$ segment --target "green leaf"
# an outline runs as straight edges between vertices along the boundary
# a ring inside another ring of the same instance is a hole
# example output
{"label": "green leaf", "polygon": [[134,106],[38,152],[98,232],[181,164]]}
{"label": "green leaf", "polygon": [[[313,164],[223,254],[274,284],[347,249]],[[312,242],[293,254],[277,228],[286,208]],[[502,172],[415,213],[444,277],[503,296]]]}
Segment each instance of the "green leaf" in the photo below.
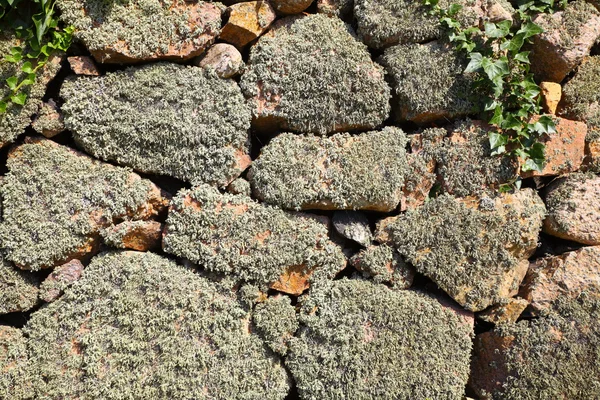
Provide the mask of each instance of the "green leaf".
{"label": "green leaf", "polygon": [[424,0],[423,4],[427,6],[433,7],[438,5],[439,1],[440,0]]}
{"label": "green leaf", "polygon": [[16,76],[12,76],[8,78],[7,77],[6,82],[10,90],[15,90],[18,84],[18,80]]}
{"label": "green leaf", "polygon": [[506,151],[505,146],[508,142],[508,138],[507,135],[497,132],[491,132],[488,134],[490,147],[492,151],[491,153],[492,157],[494,155],[502,154]]}
{"label": "green leaf", "polygon": [[537,132],[541,134],[549,134],[556,133],[556,128],[554,122],[551,117],[545,116],[543,116],[539,118],[539,119],[534,125],[533,129]]}
{"label": "green leaf", "polygon": [[22,81],[21,84],[22,85],[31,85],[35,83],[36,76],[35,73],[30,73],[32,74],[28,74],[27,78]]}
{"label": "green leaf", "polygon": [[523,33],[517,33],[512,39],[501,44],[501,46],[500,46],[502,50],[509,50],[512,54],[519,52],[522,47],[524,43],[525,38],[525,34]]}
{"label": "green leaf", "polygon": [[523,38],[526,39],[544,32],[544,29],[540,26],[532,22],[529,22],[525,24],[517,31],[517,34],[524,34]]}
{"label": "green leaf", "polygon": [[523,51],[525,52],[520,52],[516,54],[515,53],[514,60],[517,61],[528,64],[530,63],[529,58],[530,51]]}
{"label": "green leaf", "polygon": [[450,16],[454,16],[459,13],[462,9],[463,8],[460,4],[454,3],[448,8],[447,14]]}
{"label": "green leaf", "polygon": [[14,95],[10,98],[13,103],[20,105],[24,105],[27,98],[27,95],[24,93],[20,93],[15,95]]}
{"label": "green leaf", "polygon": [[511,114],[509,114],[505,116],[505,117],[501,127],[504,129],[509,130],[516,130],[521,128],[522,127],[522,123],[516,117]]}
{"label": "green leaf", "polygon": [[505,20],[496,24],[492,22],[485,22],[484,26],[485,28],[485,33],[487,37],[492,38],[502,38],[508,35],[510,31],[511,25],[511,21]]}
{"label": "green leaf", "polygon": [[489,123],[496,126],[500,127],[502,124],[504,120],[503,112],[503,108],[502,105],[499,105],[495,108],[493,117],[490,119]]}
{"label": "green leaf", "polygon": [[483,57],[481,61],[481,65],[488,76],[490,80],[494,81],[497,77],[502,77],[509,74],[508,61],[506,57],[501,57],[500,59],[493,61],[489,58]]}
{"label": "green leaf", "polygon": [[7,102],[5,101],[0,101],[0,113],[5,113],[7,109]]}
{"label": "green leaf", "polygon": [[471,53],[469,56],[470,61],[466,68],[464,72],[466,73],[470,73],[475,72],[482,68],[482,65],[483,57],[481,53]]}
{"label": "green leaf", "polygon": [[21,70],[22,71],[28,74],[30,74],[34,72],[32,65],[32,64],[29,60],[22,65]]}

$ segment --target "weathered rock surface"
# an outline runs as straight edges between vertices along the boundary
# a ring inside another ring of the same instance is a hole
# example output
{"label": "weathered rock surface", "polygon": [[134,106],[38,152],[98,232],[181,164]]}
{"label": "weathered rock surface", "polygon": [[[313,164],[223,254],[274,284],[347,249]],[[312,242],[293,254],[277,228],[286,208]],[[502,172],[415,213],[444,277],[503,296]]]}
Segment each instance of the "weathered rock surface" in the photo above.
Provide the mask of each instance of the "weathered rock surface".
{"label": "weathered rock surface", "polygon": [[226,188],[229,193],[234,194],[239,194],[244,195],[250,197],[252,194],[252,189],[249,181],[245,179],[240,177],[231,182]]}
{"label": "weathered rock surface", "polygon": [[510,322],[514,323],[528,306],[530,301],[520,298],[511,298],[502,301],[498,304],[491,307],[482,312],[478,313],[478,318],[494,324],[498,324]]}
{"label": "weathered rock surface", "polygon": [[302,299],[300,319],[301,326],[295,338],[291,340],[286,364],[294,377],[301,398],[337,399],[342,398],[366,398],[426,399],[460,398],[464,392],[464,386],[468,377],[468,368],[471,346],[472,327],[450,309],[444,307],[435,299],[413,291],[393,290],[383,285],[361,280],[342,279],[313,287],[307,296]]}
{"label": "weathered rock surface", "polygon": [[544,29],[544,32],[533,37],[533,43],[531,47],[531,69],[539,80],[543,81],[560,82],[574,69],[580,64],[584,57],[588,56],[593,45],[600,37],[600,13],[589,3],[584,0],[578,0],[568,4],[564,11],[559,11],[552,14],[541,13],[532,20]]}
{"label": "weathered rock surface", "polygon": [[348,18],[352,17],[354,4],[354,0],[316,0],[317,4],[317,12],[325,14],[329,16],[336,16],[341,18],[345,20]]}
{"label": "weathered rock surface", "polygon": [[0,256],[0,315],[8,313],[28,311],[38,303],[39,282],[39,278],[30,272],[19,270],[10,262]]}
{"label": "weathered rock surface", "polygon": [[591,56],[584,59],[572,79],[565,84],[563,90],[563,96],[560,105],[560,113],[569,118],[586,122],[591,132],[595,132],[600,136],[600,103],[600,56]]}
{"label": "weathered rock surface", "polygon": [[21,330],[12,327],[0,325],[0,372],[0,398],[7,399],[30,399],[34,398],[32,387],[32,379],[26,375],[25,369],[28,361],[26,345],[26,340],[21,331]]}
{"label": "weathered rock surface", "polygon": [[220,194],[216,189],[203,185],[192,190],[181,191],[172,202],[163,237],[163,249],[167,252],[186,258],[210,271],[224,273],[247,282],[263,286],[267,285],[282,292],[299,295],[314,281],[329,279],[345,267],[346,261],[339,247],[329,240],[327,227],[312,218],[285,212],[276,208],[260,204],[243,195]]}
{"label": "weathered rock surface", "polygon": [[333,226],[338,233],[345,238],[353,241],[365,247],[371,244],[373,237],[369,224],[368,218],[362,213],[354,211],[338,211],[334,213],[332,220]]}
{"label": "weathered rock surface", "polygon": [[61,296],[68,287],[78,280],[79,280],[83,272],[84,268],[83,264],[78,260],[72,260],[55,268],[50,274],[42,283],[40,286],[40,298],[46,302],[52,302]]}
{"label": "weathered rock surface", "polygon": [[164,258],[151,253],[115,252],[94,257],[78,284],[66,290],[62,297],[35,313],[25,328],[28,353],[31,360],[26,377],[32,380],[37,379],[35,398],[58,399],[93,398],[167,399],[226,399],[239,398],[240,393],[251,394],[250,398],[285,399],[290,385],[287,374],[281,363],[249,328],[251,315],[237,300],[230,288],[208,280]]}
{"label": "weathered rock surface", "polygon": [[21,268],[34,270],[56,266],[75,258],[80,258],[95,251],[99,242],[99,231],[120,220],[144,220],[153,218],[165,209],[167,200],[157,186],[126,169],[117,167],[94,160],[69,148],[47,140],[31,140],[11,150],[7,163],[8,171],[0,187],[2,199],[2,221],[0,225],[0,240],[7,258]]}
{"label": "weathered rock surface", "polygon": [[542,100],[542,105],[543,109],[546,113],[554,115],[560,102],[562,95],[562,88],[560,84],[553,82],[541,82],[540,84]]}
{"label": "weathered rock surface", "polygon": [[350,264],[360,271],[367,275],[372,277],[376,283],[390,283],[395,288],[402,289],[406,289],[412,286],[415,273],[414,268],[406,264],[398,252],[388,245],[384,245],[370,246],[354,255],[350,260]]}
{"label": "weathered rock surface", "polygon": [[[338,134],[328,137],[322,137],[306,135],[280,134],[263,147],[259,158],[255,160],[250,171],[250,177],[255,196],[262,200],[285,208],[298,209],[355,209],[389,211],[396,209],[401,201],[409,199],[418,204],[423,201],[422,192],[428,193],[434,182],[434,175],[427,167],[428,159],[418,154],[407,154],[406,147],[408,140],[403,131],[398,128],[389,127],[379,132],[369,132],[358,135]],[[424,182],[425,188],[413,181]]]}
{"label": "weathered rock surface", "polygon": [[461,305],[472,311],[480,311],[504,299],[515,295],[528,269],[527,258],[535,252],[545,210],[542,201],[533,190],[527,189],[513,194],[504,194],[493,198],[485,197],[480,199],[474,198],[457,199],[448,195],[442,195],[415,210],[411,210],[390,221],[379,226],[379,230],[388,231],[375,235],[378,240],[387,242],[421,273],[427,276]]}
{"label": "weathered rock surface", "polygon": [[388,48],[378,60],[384,67],[392,82],[393,95],[392,108],[397,121],[410,121],[420,124],[426,124],[442,120],[455,118],[467,115],[473,111],[474,105],[470,99],[472,95],[472,75],[463,73],[468,63],[464,57],[448,46],[435,42],[424,44],[400,45]]}
{"label": "weathered rock surface", "polygon": [[558,256],[552,256],[536,260],[536,262],[531,264],[525,280],[520,291],[520,296],[528,300],[535,311],[548,309],[557,298],[565,298],[576,299],[582,295],[600,297],[600,247],[585,247],[575,251],[568,252]]}
{"label": "weathered rock surface", "polygon": [[258,1],[250,1],[238,3],[227,8],[228,19],[219,36],[220,39],[232,44],[241,49],[264,33],[275,19],[276,17],[275,11],[269,2],[260,0]]}
{"label": "weathered rock surface", "polygon": [[106,244],[112,247],[123,249],[128,249],[140,251],[148,251],[160,248],[162,236],[163,225],[157,221],[125,221],[101,231],[101,234]]}
{"label": "weathered rock surface", "polygon": [[96,76],[100,76],[101,74],[93,59],[88,56],[71,56],[66,58],[71,69],[74,74],[79,75]]}
{"label": "weathered rock surface", "polygon": [[600,175],[600,129],[597,128],[593,131],[588,133],[586,137],[585,152],[585,156],[584,160],[582,164],[582,170],[589,171]]}
{"label": "weathered rock surface", "polygon": [[297,330],[299,326],[295,308],[292,304],[288,296],[281,296],[269,297],[263,302],[256,305],[253,315],[253,321],[257,328],[258,332],[263,338],[268,346],[276,353],[283,355],[287,354],[289,342]]}
{"label": "weathered rock surface", "polygon": [[109,160],[144,172],[168,175],[196,184],[207,183],[225,186],[243,172],[251,162],[248,152],[248,132],[251,116],[240,90],[235,81],[220,79],[214,73],[201,68],[162,63],[138,67],[107,74],[101,77],[81,77],[65,82],[60,93],[66,102],[62,107],[67,128],[71,130],[76,141],[89,153],[104,160]]}
{"label": "weathered rock surface", "polygon": [[475,340],[470,380],[470,386],[481,399],[508,400],[531,399],[591,399],[600,397],[600,365],[597,360],[600,343],[600,305],[597,299],[592,301],[571,302],[561,302],[557,312],[550,313],[542,318],[510,324],[499,325],[492,331],[478,335]]}
{"label": "weathered rock surface", "polygon": [[375,128],[388,117],[390,108],[389,103],[390,89],[384,79],[384,70],[372,61],[367,48],[355,38],[342,21],[319,14],[281,19],[267,34],[261,37],[250,53],[247,71],[243,75],[240,84],[253,109],[253,126],[259,130],[270,131],[278,129],[321,134],[354,130],[366,130]]}
{"label": "weathered rock surface", "polygon": [[590,245],[600,245],[600,201],[600,177],[578,173],[559,178],[546,188],[545,201],[548,211],[548,215],[544,222],[544,232],[557,237]]}
{"label": "weathered rock surface", "polygon": [[273,7],[278,13],[286,15],[298,14],[305,10],[312,4],[313,0],[271,0]]}
{"label": "weathered rock surface", "polygon": [[200,67],[213,69],[220,78],[230,78],[238,75],[243,72],[245,65],[241,53],[232,45],[224,43],[218,43],[210,47],[206,53],[194,62],[194,64]]}
{"label": "weathered rock surface", "polygon": [[96,60],[101,63],[132,63],[159,60],[186,60],[199,55],[214,41],[221,27],[221,7],[218,3],[202,2],[188,2],[184,0],[167,1],[161,0],[146,1],[138,0],[115,3],[107,3],[100,0],[58,0],[57,5],[61,12],[61,17],[66,25],[73,25],[76,29],[74,34],[75,38],[83,42]]}
{"label": "weathered rock surface", "polygon": [[32,124],[34,130],[47,138],[51,138],[64,131],[65,129],[62,113],[61,115],[56,104],[51,98],[48,102],[41,103],[36,116]]}

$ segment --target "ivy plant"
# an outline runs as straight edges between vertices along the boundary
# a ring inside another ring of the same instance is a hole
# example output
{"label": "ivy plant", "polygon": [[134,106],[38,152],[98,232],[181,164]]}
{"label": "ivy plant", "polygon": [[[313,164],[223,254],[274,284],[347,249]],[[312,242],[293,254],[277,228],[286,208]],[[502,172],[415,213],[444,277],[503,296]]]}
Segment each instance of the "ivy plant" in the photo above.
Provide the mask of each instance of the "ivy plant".
{"label": "ivy plant", "polygon": [[61,27],[58,20],[55,9],[55,0],[0,0],[0,32],[12,31],[19,40],[20,45],[12,47],[8,54],[3,55],[4,59],[0,62],[7,62],[19,65],[19,69],[14,75],[7,78],[1,85],[6,85],[8,94],[0,99],[0,113],[6,112],[8,105],[12,103],[23,106],[28,98],[24,87],[34,84],[38,72],[45,64],[54,52],[67,50],[71,44],[74,28],[70,26]]}
{"label": "ivy plant", "polygon": [[[564,7],[564,3],[555,4],[553,0],[529,1],[520,3],[516,13],[517,21],[505,20],[498,22],[485,21],[481,27],[473,27],[463,28],[455,18],[462,6],[453,3],[448,9],[440,7],[437,0],[424,0],[424,4],[430,7],[431,13],[439,18],[442,25],[448,33],[448,39],[457,50],[465,53],[469,61],[465,73],[476,73],[475,85],[477,90],[489,94],[481,111],[485,119],[493,126],[499,128],[488,133],[492,155],[505,155],[519,158],[520,171],[542,171],[545,161],[545,146],[540,140],[543,135],[556,132],[552,117],[544,116],[532,121],[533,116],[541,113],[540,96],[541,90],[530,71],[529,51],[524,51],[523,46],[530,42],[531,38],[543,32],[543,28],[532,22],[531,14],[536,13],[554,11],[555,7]],[[516,178],[513,184],[520,185],[520,179]]]}

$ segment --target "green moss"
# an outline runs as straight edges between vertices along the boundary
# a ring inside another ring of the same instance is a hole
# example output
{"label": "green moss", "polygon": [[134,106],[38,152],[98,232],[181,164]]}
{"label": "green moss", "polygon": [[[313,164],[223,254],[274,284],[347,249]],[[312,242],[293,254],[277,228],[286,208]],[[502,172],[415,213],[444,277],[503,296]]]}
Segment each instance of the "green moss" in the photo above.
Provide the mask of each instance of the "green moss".
{"label": "green moss", "polygon": [[66,100],[62,108],[65,115],[65,124],[73,133],[75,140],[89,153],[99,158],[123,164],[144,172],[169,175],[194,183],[209,183],[225,186],[243,171],[237,164],[238,158],[248,152],[249,141],[247,132],[250,126],[250,112],[235,81],[220,79],[212,72],[202,68],[163,63],[159,63],[106,74],[101,77],[81,77],[65,82],[60,95]]}
{"label": "green moss", "polygon": [[475,106],[472,99],[474,98],[472,76],[463,72],[467,64],[464,57],[445,45],[435,42],[426,44],[400,45],[388,48],[378,61],[384,66],[391,81],[394,93],[393,108],[397,119],[401,121],[406,120],[425,123],[445,118],[452,118],[469,114],[474,110]]}
{"label": "green moss", "polygon": [[0,398],[5,399],[17,400],[26,399],[34,399],[33,388],[34,384],[40,380],[40,377],[34,376],[28,376],[26,371],[28,360],[26,342],[21,330],[6,326],[0,326],[0,372]]}
{"label": "green moss", "polygon": [[[251,104],[255,117],[268,118],[278,121],[279,128],[302,132],[309,132],[323,134],[342,130],[375,128],[387,118],[390,109],[389,104],[390,90],[383,77],[383,70],[371,61],[367,48],[354,37],[351,29],[340,20],[319,14],[300,17],[291,17],[284,20],[267,35],[261,37],[250,53],[248,67],[239,84],[247,97],[253,97]],[[273,100],[278,99],[276,107],[263,107],[255,97]]]}
{"label": "green moss", "polygon": [[136,58],[143,58],[167,53],[170,47],[177,49],[206,41],[203,35],[217,34],[221,24],[220,18],[209,23],[200,19],[203,23],[191,25],[189,21],[198,17],[192,15],[184,0],[169,1],[159,0],[58,0],[57,4],[61,12],[61,19],[68,25],[72,25],[76,27],[75,38],[83,41],[90,51],[94,52],[109,47],[124,47],[127,53]]}
{"label": "green moss", "polygon": [[429,277],[440,287],[467,309],[478,311],[501,300],[500,287],[504,285],[505,274],[515,268],[520,259],[528,256],[526,249],[535,247],[545,211],[541,199],[532,190],[528,189],[520,192],[519,197],[502,202],[502,197],[494,199],[484,198],[473,208],[469,207],[463,202],[449,195],[442,195],[428,202],[422,207],[403,214],[387,228],[390,234],[390,242],[409,263],[413,264],[417,271]]}
{"label": "green moss", "polygon": [[289,357],[285,361],[295,379],[301,399],[458,399],[462,397],[468,375],[471,344],[472,327],[464,323],[451,309],[443,308],[437,300],[413,291],[396,291],[368,281],[343,279],[326,283],[311,289],[310,293],[302,299],[301,326],[295,338],[291,340]]}
{"label": "green moss", "polygon": [[581,65],[572,79],[563,86],[563,102],[568,105],[564,113],[568,117],[586,122],[591,131],[600,132],[600,106],[597,105],[600,101],[600,56],[593,56],[586,59]]}
{"label": "green moss", "polygon": [[173,199],[166,225],[166,232],[163,238],[163,247],[165,251],[190,260],[211,271],[228,274],[247,282],[256,284],[262,289],[269,283],[274,282],[286,271],[287,267],[302,266],[307,270],[317,268],[311,276],[312,282],[333,277],[345,265],[345,259],[338,246],[331,242],[328,238],[327,228],[316,220],[288,213],[274,207],[262,205],[243,195],[220,194],[216,189],[203,185],[191,190],[181,192]]}
{"label": "green moss", "polygon": [[409,288],[412,284],[414,276],[414,269],[405,263],[401,256],[390,246],[383,244],[384,245],[372,246],[362,250],[353,257],[350,261],[355,267],[368,276],[372,276],[375,283],[391,283],[394,288],[403,289]]}
{"label": "green moss", "polygon": [[243,178],[237,178],[228,185],[227,190],[229,193],[236,194],[242,194],[250,197],[252,194],[252,189],[249,181]]}
{"label": "green moss", "polygon": [[298,328],[298,322],[295,307],[292,306],[290,298],[286,296],[280,296],[278,297],[270,297],[264,302],[257,304],[253,314],[253,320],[259,332],[269,347],[274,351],[280,354],[285,355],[288,349],[288,343]]}
{"label": "green moss", "polygon": [[0,314],[4,314],[19,311],[27,311],[37,304],[38,300],[38,292],[39,280],[36,276],[29,272],[19,270],[9,262],[0,256]]}
{"label": "green moss", "polygon": [[573,221],[573,212],[577,211],[579,205],[576,199],[580,197],[583,192],[590,186],[585,184],[586,180],[597,179],[596,175],[589,173],[573,173],[562,177],[554,181],[548,190],[544,199],[548,212],[549,217],[558,230],[562,232],[569,232]]}
{"label": "green moss", "polygon": [[0,244],[8,260],[32,270],[52,266],[65,260],[67,256],[82,248],[97,232],[99,225],[110,225],[114,219],[120,219],[129,214],[132,219],[136,219],[138,212],[144,212],[153,185],[150,181],[141,179],[134,180],[129,170],[102,163],[75,153],[66,147],[46,141],[18,146],[7,162],[8,171],[0,187],[3,209],[0,227]]}
{"label": "green moss", "polygon": [[388,210],[394,210],[400,201],[409,171],[406,152],[407,138],[403,131],[398,128],[386,127],[382,132],[369,132],[354,136],[346,133],[334,135],[326,138],[314,136],[300,136],[289,133],[279,135],[262,148],[260,156],[253,164],[251,171],[251,182],[256,196],[266,202],[290,209],[319,208],[327,204],[328,208],[345,209],[368,209],[378,205]]}
{"label": "green moss", "polygon": [[250,315],[240,306],[231,290],[209,281],[177,265],[173,262],[151,253],[115,252],[101,255],[94,258],[79,281],[66,291],[62,297],[34,314],[24,329],[31,363],[29,374],[43,377],[45,382],[36,387],[38,395],[46,399],[82,398],[89,399],[284,399],[289,388],[287,374],[280,362],[265,346],[259,337],[248,331]]}

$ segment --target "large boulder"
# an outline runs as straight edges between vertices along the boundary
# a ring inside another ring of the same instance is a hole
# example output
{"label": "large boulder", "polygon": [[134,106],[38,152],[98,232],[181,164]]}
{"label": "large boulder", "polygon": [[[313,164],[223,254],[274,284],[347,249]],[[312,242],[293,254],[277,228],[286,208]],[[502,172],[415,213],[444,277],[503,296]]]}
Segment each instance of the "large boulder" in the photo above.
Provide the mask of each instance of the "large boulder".
{"label": "large boulder", "polygon": [[47,140],[31,140],[11,150],[7,163],[8,171],[0,186],[2,201],[2,220],[0,224],[0,242],[7,258],[21,268],[34,270],[56,266],[75,258],[80,258],[95,251],[99,243],[99,231],[121,220],[144,220],[153,218],[165,210],[167,201],[160,189],[150,181],[142,178],[129,170],[100,162],[66,147]]}
{"label": "large boulder", "polygon": [[544,29],[544,32],[533,37],[533,42],[531,46],[531,69],[540,81],[560,82],[588,56],[592,47],[600,36],[600,12],[591,4],[584,0],[577,0],[567,4],[566,9],[551,14],[541,13],[532,20]]}
{"label": "large boulder", "polygon": [[378,237],[392,246],[421,273],[430,278],[451,297],[468,310],[479,311],[516,294],[528,268],[528,258],[536,249],[545,209],[540,197],[532,189],[526,189],[512,194],[505,194],[492,197],[458,199],[448,195],[441,195],[415,210],[411,210],[388,223],[380,225]]}
{"label": "large boulder", "polygon": [[274,207],[262,205],[243,195],[221,194],[214,188],[204,185],[190,190],[179,192],[172,202],[163,237],[163,249],[167,252],[190,260],[210,271],[228,274],[238,279],[264,287],[268,285],[272,288],[295,295],[301,294],[311,282],[331,278],[345,267],[346,261],[339,247],[329,240],[327,227],[311,217],[285,212]]}
{"label": "large boulder", "polygon": [[148,173],[169,175],[195,184],[208,183],[225,186],[239,175],[250,164],[248,131],[251,117],[240,90],[233,80],[219,79],[215,73],[202,68],[163,63],[131,68],[97,77],[81,77],[65,82],[60,93],[66,102],[62,107],[67,128],[72,131],[76,142],[89,153],[104,160],[109,160]]}
{"label": "large boulder", "polygon": [[74,37],[83,42],[96,60],[102,63],[132,63],[157,60],[186,60],[199,55],[214,41],[221,28],[221,4],[201,1],[193,2],[182,0],[166,1],[162,0],[114,2],[105,2],[101,0],[58,0],[57,5],[61,12],[61,19],[67,24],[75,27]]}
{"label": "large boulder", "polygon": [[253,113],[253,126],[259,130],[268,131],[280,129],[301,132],[322,134],[352,130],[366,130],[375,128],[386,120],[389,114],[390,89],[384,79],[383,69],[372,61],[367,48],[354,37],[350,29],[340,20],[319,14],[289,17],[280,21],[252,47],[249,58],[248,67],[240,82],[245,95],[249,98]]}
{"label": "large boulder", "polygon": [[10,262],[4,259],[4,257],[0,256],[0,315],[13,312],[20,312],[27,311],[34,307],[38,302],[39,284],[39,277],[28,271],[23,271],[17,268]]}
{"label": "large boulder", "polygon": [[378,60],[384,67],[392,83],[393,94],[392,107],[396,121],[410,121],[420,124],[427,124],[432,122],[464,116],[474,112],[475,106],[472,101],[473,95],[473,75],[463,73],[467,65],[466,57],[460,54],[448,45],[437,42],[432,42],[425,44],[398,45],[388,48]]}
{"label": "large boulder", "polygon": [[287,394],[290,384],[287,374],[281,362],[250,329],[251,313],[238,302],[235,292],[225,285],[210,281],[170,260],[151,253],[127,252],[113,252],[100,255],[94,258],[77,284],[68,289],[62,297],[34,314],[24,329],[30,363],[27,376],[30,380],[39,379],[35,386],[36,398],[55,399],[101,398],[106,399],[238,399],[244,398],[282,400]]}
{"label": "large boulder", "polygon": [[548,209],[548,215],[544,222],[544,232],[557,237],[590,245],[600,245],[600,201],[600,177],[590,174],[576,173],[558,179],[546,188],[544,200]]}
{"label": "large boulder", "polygon": [[[260,156],[253,164],[250,175],[254,193],[258,199],[286,208],[295,209],[357,209],[383,211],[391,211],[397,208],[401,201],[412,194],[405,194],[410,177],[422,180],[431,177],[427,192],[433,184],[433,173],[426,171],[426,159],[418,155],[407,154],[406,150],[408,139],[401,129],[387,126],[383,131],[363,133],[359,135],[339,134],[328,137],[297,135],[289,133],[279,135],[262,148]],[[409,159],[413,162],[420,165],[409,165]]]}
{"label": "large boulder", "polygon": [[300,317],[301,327],[291,342],[286,364],[294,377],[301,398],[322,399],[457,399],[462,397],[467,379],[471,347],[472,323],[427,295],[409,290],[392,290],[384,285],[362,280],[341,279],[313,288],[302,300]]}

